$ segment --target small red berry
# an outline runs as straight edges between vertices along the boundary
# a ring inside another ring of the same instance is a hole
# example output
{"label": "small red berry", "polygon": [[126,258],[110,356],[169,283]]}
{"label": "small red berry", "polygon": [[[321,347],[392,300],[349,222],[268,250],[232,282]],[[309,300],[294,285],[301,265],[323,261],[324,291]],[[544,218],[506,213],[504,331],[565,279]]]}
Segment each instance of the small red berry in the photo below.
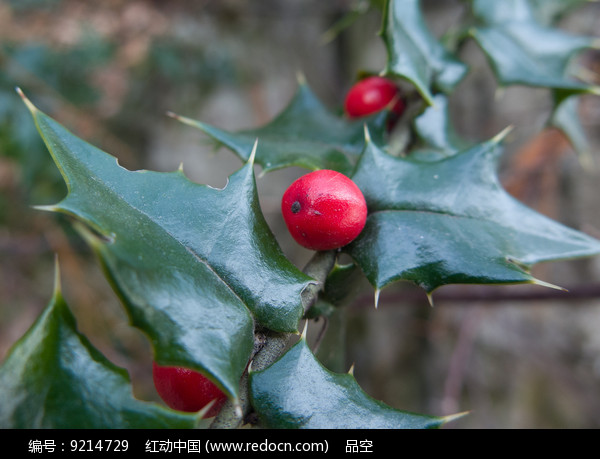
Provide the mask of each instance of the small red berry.
{"label": "small red berry", "polygon": [[403,113],[405,106],[403,99],[401,98],[399,89],[391,80],[378,76],[371,76],[359,81],[351,88],[347,94],[345,102],[345,112],[351,118],[357,118],[367,116],[375,113],[386,108],[395,100],[393,107],[391,107],[391,112],[396,119]]}
{"label": "small red berry", "polygon": [[168,366],[161,366],[153,362],[153,379],[156,390],[162,399],[170,408],[181,411],[190,412],[195,412],[200,410],[210,402],[216,400],[204,417],[207,418],[212,417],[217,415],[227,398],[227,397],[217,386],[199,372],[193,370],[180,367]]}
{"label": "small red berry", "polygon": [[282,202],[282,213],[287,226],[292,236],[300,245],[313,250],[329,250],[345,246],[357,237],[365,225],[367,214],[367,207],[363,194],[353,181],[341,173],[331,170],[318,170],[305,175],[293,182],[283,195]]}

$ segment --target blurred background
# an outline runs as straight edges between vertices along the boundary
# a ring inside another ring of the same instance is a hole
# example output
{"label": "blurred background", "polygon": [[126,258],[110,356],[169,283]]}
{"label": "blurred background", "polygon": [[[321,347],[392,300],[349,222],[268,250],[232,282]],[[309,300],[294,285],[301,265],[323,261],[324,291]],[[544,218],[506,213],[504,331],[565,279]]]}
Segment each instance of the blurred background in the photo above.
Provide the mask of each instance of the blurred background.
{"label": "blurred background", "polygon": [[[0,361],[34,321],[51,297],[55,254],[60,262],[64,295],[77,318],[80,330],[113,362],[130,370],[136,397],[158,401],[151,379],[151,349],[143,335],[128,325],[127,318],[93,256],[63,216],[41,212],[31,206],[58,202],[67,191],[14,87],[19,86],[35,104],[84,139],[117,157],[125,168],[173,171],[182,162],[189,178],[219,188],[242,164],[229,150],[214,150],[205,135],[164,115],[168,110],[233,131],[265,124],[289,102],[297,86],[297,74],[302,73],[321,100],[335,112],[341,108],[345,94],[361,69],[378,72],[385,66],[386,53],[379,37],[380,13],[375,8],[333,38],[326,32],[358,3],[351,0],[260,0],[199,0],[192,2],[161,0],[0,0]],[[321,349],[324,360],[334,371],[346,371],[353,363],[355,377],[366,392],[396,408],[440,416],[470,410],[471,414],[447,428],[599,428],[600,422],[600,258],[537,265],[533,271],[537,278],[569,289],[569,293],[533,286],[451,286],[438,289],[431,308],[423,291],[402,282],[383,290],[377,311],[373,306],[373,289],[363,280],[357,284],[357,296],[331,320],[332,340],[338,346]],[[584,169],[568,142],[558,131],[543,129],[552,107],[549,90],[520,87],[498,89],[482,52],[470,41],[459,55],[471,69],[450,100],[456,130],[473,141],[486,140],[512,124],[515,128],[507,141],[500,173],[507,190],[529,206],[569,226],[599,238],[600,97],[582,96],[579,109],[597,168]],[[261,207],[285,254],[301,269],[312,253],[294,244],[279,213],[280,198],[289,183],[307,171],[290,168],[258,178]],[[438,37],[461,18],[463,3],[457,0],[423,0],[428,25]],[[600,4],[590,2],[563,19],[559,26],[572,33],[600,36]],[[600,51],[588,51],[578,57],[600,85]]]}

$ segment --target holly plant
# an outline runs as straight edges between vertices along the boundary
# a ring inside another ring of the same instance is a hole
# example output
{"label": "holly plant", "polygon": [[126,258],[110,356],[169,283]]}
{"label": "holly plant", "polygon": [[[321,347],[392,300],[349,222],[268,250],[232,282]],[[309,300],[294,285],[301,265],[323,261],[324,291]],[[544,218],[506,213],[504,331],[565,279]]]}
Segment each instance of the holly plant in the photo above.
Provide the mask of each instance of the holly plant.
{"label": "holly plant", "polygon": [[[554,106],[546,121],[563,131],[577,149],[580,129],[572,104],[583,93],[595,93],[599,90],[571,73],[571,59],[583,49],[596,46],[592,38],[569,35],[555,27],[555,20],[583,1],[473,0],[465,2],[466,15],[440,40],[428,30],[419,0],[390,0],[367,5],[381,14],[380,36],[387,54],[384,68],[366,70],[351,91],[352,112],[328,109],[301,76],[294,97],[280,114],[263,126],[233,132],[171,112],[171,117],[199,130],[239,157],[242,163],[221,190],[190,181],[181,168],[170,173],[125,170],[114,157],[86,142],[37,108],[23,91],[18,90],[69,191],[59,203],[36,208],[67,215],[81,238],[90,246],[134,327],[142,331],[152,344],[156,386],[167,405],[133,398],[128,372],[110,362],[78,331],[75,319],[62,295],[58,264],[54,295],[43,313],[11,350],[0,368],[0,427],[55,428],[241,427],[247,425],[274,428],[436,428],[461,416],[405,412],[373,398],[360,387],[352,373],[334,373],[319,361],[304,332],[309,318],[326,317],[339,306],[330,292],[343,295],[353,287],[345,273],[362,273],[376,294],[394,282],[407,281],[420,286],[431,299],[436,289],[448,284],[538,284],[541,288],[554,286],[530,274],[534,263],[600,254],[600,241],[540,214],[512,198],[502,187],[496,173],[506,131],[479,142],[467,142],[453,130],[448,98],[470,70],[460,59],[461,46],[472,41],[484,52],[499,86],[522,85],[545,88],[553,94]],[[270,171],[294,166],[306,169],[307,176],[291,186],[282,203],[282,214],[295,241],[314,250],[314,256],[302,270],[287,259],[262,214],[253,166],[262,167],[261,180],[268,180]],[[400,128],[409,134],[401,149],[391,147],[390,137]],[[206,381],[211,385],[207,396],[200,394]]]}

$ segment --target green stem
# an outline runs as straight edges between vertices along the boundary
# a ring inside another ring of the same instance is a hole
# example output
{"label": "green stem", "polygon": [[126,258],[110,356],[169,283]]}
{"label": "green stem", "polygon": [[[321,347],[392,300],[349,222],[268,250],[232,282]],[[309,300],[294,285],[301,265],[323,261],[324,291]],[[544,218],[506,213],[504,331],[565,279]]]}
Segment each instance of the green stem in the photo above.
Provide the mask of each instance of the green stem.
{"label": "green stem", "polygon": [[[294,333],[279,333],[268,331],[266,333],[255,333],[255,346],[253,356],[251,360],[252,371],[257,371],[266,368],[279,358],[289,347],[298,335]],[[316,252],[305,267],[303,272],[313,278],[316,282],[306,287],[302,294],[302,302],[305,312],[315,303],[329,273],[333,269],[337,256],[337,251],[327,251],[325,252]],[[238,405],[228,400],[212,423],[210,428],[221,429],[233,429],[241,426],[245,417],[252,411],[249,398],[248,375],[246,370],[240,381],[240,393]]]}

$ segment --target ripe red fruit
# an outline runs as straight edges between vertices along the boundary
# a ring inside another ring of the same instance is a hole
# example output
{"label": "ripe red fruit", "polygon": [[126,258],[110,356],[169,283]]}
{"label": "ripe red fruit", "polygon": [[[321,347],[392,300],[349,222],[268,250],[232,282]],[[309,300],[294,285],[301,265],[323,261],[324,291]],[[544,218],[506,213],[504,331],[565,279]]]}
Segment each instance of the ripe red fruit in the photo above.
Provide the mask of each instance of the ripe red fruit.
{"label": "ripe red fruit", "polygon": [[305,175],[293,182],[283,195],[282,202],[282,213],[287,226],[292,236],[300,245],[313,250],[329,250],[345,246],[357,237],[365,225],[367,214],[367,207],[363,194],[353,181],[341,173],[331,170],[319,170]]}
{"label": "ripe red fruit", "polygon": [[400,95],[399,89],[391,80],[377,76],[371,76],[359,81],[351,88],[347,94],[345,102],[345,112],[351,118],[357,118],[367,116],[375,113],[387,107],[395,100],[391,110],[394,117],[397,118],[404,112],[405,104]]}
{"label": "ripe red fruit", "polygon": [[214,399],[215,401],[204,417],[206,418],[216,416],[228,397],[212,382],[200,373],[193,370],[180,367],[168,366],[161,366],[153,362],[153,379],[156,390],[162,399],[169,407],[180,411],[191,412],[195,412],[201,409]]}

